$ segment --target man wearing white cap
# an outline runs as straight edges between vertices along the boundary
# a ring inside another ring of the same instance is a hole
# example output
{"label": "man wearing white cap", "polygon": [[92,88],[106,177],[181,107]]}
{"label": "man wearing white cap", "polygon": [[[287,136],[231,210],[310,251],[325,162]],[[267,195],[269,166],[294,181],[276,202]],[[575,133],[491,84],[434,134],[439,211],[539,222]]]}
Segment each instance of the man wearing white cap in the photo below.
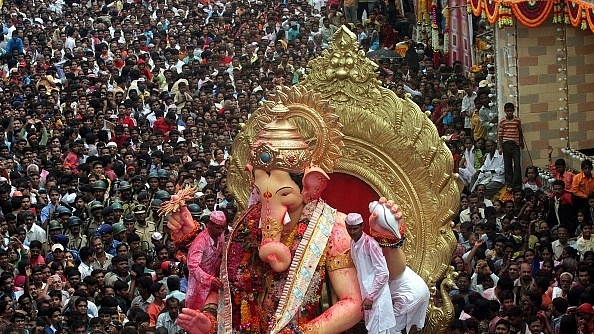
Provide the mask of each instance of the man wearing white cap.
{"label": "man wearing white cap", "polygon": [[366,327],[369,334],[386,333],[390,333],[390,329],[396,325],[396,321],[394,316],[391,296],[388,283],[389,279],[389,273],[386,261],[379,245],[375,239],[363,232],[363,219],[361,215],[357,213],[349,213],[346,219],[347,231],[352,239],[351,244],[351,256],[357,270],[357,274],[363,300],[362,306]]}
{"label": "man wearing white cap", "polygon": [[192,309],[203,309],[207,296],[211,290],[218,290],[223,286],[218,276],[224,242],[224,232],[227,227],[227,220],[225,214],[221,211],[211,211],[206,229],[197,236],[189,248],[187,262],[189,272],[188,289],[186,293],[186,307]]}

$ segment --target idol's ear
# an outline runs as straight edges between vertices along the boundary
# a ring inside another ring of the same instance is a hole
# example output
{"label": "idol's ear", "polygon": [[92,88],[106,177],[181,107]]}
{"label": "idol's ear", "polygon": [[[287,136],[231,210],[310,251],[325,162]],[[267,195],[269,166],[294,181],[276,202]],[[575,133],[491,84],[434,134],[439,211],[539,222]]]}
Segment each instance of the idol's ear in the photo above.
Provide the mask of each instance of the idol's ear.
{"label": "idol's ear", "polygon": [[321,197],[321,193],[325,190],[329,177],[322,169],[316,166],[306,167],[303,178],[303,188],[302,195],[304,203],[308,203]]}

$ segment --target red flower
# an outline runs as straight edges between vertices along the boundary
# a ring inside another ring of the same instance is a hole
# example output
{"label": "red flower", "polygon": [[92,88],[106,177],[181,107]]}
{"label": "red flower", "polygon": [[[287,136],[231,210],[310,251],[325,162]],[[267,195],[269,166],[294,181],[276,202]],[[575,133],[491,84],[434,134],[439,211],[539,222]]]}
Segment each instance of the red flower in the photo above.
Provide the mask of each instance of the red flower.
{"label": "red flower", "polygon": [[303,223],[299,223],[301,224],[298,224],[297,229],[297,234],[302,236],[305,232],[307,228],[307,225]]}

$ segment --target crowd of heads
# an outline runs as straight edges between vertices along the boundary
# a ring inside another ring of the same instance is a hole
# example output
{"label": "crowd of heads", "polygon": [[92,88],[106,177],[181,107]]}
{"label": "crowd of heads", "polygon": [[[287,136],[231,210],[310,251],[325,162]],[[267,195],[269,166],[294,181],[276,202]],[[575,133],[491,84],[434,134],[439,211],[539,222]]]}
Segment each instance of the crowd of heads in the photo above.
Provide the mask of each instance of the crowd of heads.
{"label": "crowd of heads", "polygon": [[525,169],[523,187],[510,190],[511,197],[493,200],[484,197],[486,185],[478,185],[473,192],[465,191],[461,198],[460,212],[456,217],[456,232],[459,242],[451,263],[458,275],[456,289],[450,292],[451,300],[456,311],[455,320],[449,329],[449,333],[589,333],[594,326],[594,241],[592,234],[594,203],[594,191],[584,198],[582,192],[588,187],[581,182],[591,180],[592,161],[586,159],[581,165],[582,173],[574,173],[567,169],[563,158],[550,161],[556,180],[549,185],[540,183],[537,167],[529,166]]}

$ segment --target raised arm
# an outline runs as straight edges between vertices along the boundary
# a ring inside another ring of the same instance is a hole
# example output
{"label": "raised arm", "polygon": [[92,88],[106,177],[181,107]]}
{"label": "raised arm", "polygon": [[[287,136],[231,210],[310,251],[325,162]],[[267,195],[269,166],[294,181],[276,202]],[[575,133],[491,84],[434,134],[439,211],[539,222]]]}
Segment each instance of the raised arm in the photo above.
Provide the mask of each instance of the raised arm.
{"label": "raised arm", "polygon": [[[342,263],[351,262],[350,266],[333,270],[329,270],[328,275],[334,293],[338,301],[331,307],[319,316],[306,325],[318,329],[318,334],[329,334],[342,332],[349,329],[361,320],[363,315],[361,307],[362,301],[356,270],[351,261],[344,261]],[[328,248],[328,261],[340,256],[346,257],[350,260],[350,238],[347,233],[344,223],[337,223],[333,230]]]}

